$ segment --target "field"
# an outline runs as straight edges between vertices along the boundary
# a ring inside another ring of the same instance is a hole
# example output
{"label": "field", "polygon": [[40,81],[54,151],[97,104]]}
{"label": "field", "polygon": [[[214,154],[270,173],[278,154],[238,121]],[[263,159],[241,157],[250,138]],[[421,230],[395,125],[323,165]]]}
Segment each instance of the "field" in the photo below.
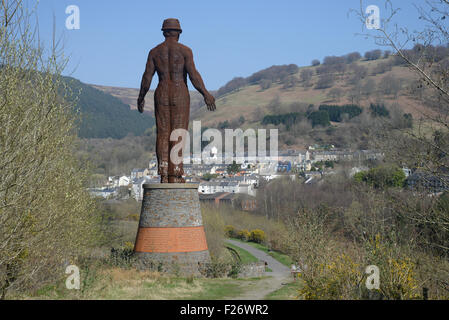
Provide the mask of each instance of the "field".
{"label": "field", "polygon": [[253,291],[260,278],[246,279],[230,279],[182,278],[163,275],[156,272],[144,272],[131,269],[113,268],[103,270],[99,270],[89,279],[83,283],[80,291],[70,291],[65,288],[64,284],[46,286],[30,296],[22,296],[23,299],[49,299],[64,300],[68,299],[107,300],[185,300],[218,300],[234,298],[249,291]]}

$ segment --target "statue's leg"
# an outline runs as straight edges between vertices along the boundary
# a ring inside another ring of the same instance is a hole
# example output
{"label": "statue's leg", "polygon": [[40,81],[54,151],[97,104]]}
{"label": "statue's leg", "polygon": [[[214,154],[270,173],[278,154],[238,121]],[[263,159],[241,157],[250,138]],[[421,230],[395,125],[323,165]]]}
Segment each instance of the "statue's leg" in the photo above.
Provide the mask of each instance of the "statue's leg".
{"label": "statue's leg", "polygon": [[157,129],[156,152],[158,164],[158,173],[161,178],[161,183],[168,183],[169,143],[169,138],[171,130],[170,119],[170,107],[168,106],[161,105],[155,101],[155,114]]}
{"label": "statue's leg", "polygon": [[[171,113],[171,126],[172,130],[181,129],[188,130],[190,102],[188,97],[184,97],[183,103],[179,103],[176,105],[170,107]],[[169,163],[169,182],[184,183],[185,181],[183,177],[184,173],[183,166],[183,161],[175,165],[171,160]],[[179,138],[178,141],[170,141],[170,150],[177,144],[178,144],[181,138]],[[178,156],[182,160],[184,156],[183,151],[184,148],[181,148]],[[186,140],[184,137],[183,139],[184,143]]]}

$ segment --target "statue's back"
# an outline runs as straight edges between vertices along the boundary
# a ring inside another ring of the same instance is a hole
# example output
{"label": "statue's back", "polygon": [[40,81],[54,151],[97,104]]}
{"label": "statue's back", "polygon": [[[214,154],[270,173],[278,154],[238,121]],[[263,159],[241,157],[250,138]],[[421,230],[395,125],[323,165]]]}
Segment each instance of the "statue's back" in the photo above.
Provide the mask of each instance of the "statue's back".
{"label": "statue's back", "polygon": [[155,103],[159,105],[169,105],[188,104],[189,102],[189,96],[187,84],[187,74],[185,68],[185,56],[184,51],[188,48],[179,43],[163,42],[153,49],[151,54],[153,57],[155,66],[159,79],[159,83],[155,95]]}

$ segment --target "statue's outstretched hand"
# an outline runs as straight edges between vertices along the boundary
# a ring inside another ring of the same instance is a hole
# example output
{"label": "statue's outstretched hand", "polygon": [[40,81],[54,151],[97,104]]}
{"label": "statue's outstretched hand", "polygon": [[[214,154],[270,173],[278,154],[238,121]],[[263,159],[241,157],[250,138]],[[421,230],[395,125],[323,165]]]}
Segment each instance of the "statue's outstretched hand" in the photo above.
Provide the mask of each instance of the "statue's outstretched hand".
{"label": "statue's outstretched hand", "polygon": [[138,111],[141,113],[143,113],[144,109],[145,101],[143,98],[142,100],[140,99],[137,100]]}
{"label": "statue's outstretched hand", "polygon": [[204,100],[207,106],[207,109],[211,111],[215,111],[216,109],[215,102],[215,98],[210,94],[206,94],[204,98]]}

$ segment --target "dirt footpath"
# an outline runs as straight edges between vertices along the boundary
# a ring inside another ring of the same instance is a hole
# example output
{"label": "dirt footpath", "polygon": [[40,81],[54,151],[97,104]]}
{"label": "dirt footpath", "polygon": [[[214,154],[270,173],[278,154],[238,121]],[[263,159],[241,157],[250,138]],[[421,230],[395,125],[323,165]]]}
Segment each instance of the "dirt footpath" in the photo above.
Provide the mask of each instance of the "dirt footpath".
{"label": "dirt footpath", "polygon": [[245,290],[241,295],[231,298],[233,300],[263,300],[268,294],[281,288],[283,284],[288,283],[292,281],[292,277],[290,273],[290,269],[282,264],[266,253],[247,244],[237,241],[228,239],[226,241],[247,251],[260,260],[267,262],[268,266],[273,272],[266,272],[265,275],[270,277],[269,278],[258,280],[254,282],[248,280],[248,290]]}

